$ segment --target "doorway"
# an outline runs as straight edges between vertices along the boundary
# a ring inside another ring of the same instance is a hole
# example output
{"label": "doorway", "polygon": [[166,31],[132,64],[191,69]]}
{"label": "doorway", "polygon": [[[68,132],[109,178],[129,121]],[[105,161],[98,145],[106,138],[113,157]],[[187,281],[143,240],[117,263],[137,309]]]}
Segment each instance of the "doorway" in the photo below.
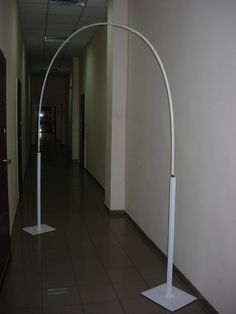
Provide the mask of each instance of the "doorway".
{"label": "doorway", "polygon": [[84,147],[85,143],[85,93],[82,93],[80,96],[80,100],[79,117],[79,155],[79,160],[81,164],[84,168],[85,165],[84,163],[85,157],[84,159],[85,149]]}
{"label": "doorway", "polygon": [[0,285],[3,279],[6,268],[10,255],[10,244],[9,221],[8,196],[8,186],[7,171],[7,167],[10,162],[7,158],[6,135],[6,62],[3,54],[0,49],[0,246],[1,250],[0,259]]}
{"label": "doorway", "polygon": [[[40,116],[40,136],[41,142],[42,144],[46,144],[55,143],[56,139],[56,107],[54,106],[42,106]],[[39,108],[37,106],[37,119],[38,117],[38,112]]]}
{"label": "doorway", "polygon": [[22,191],[22,143],[23,139],[22,134],[22,123],[21,104],[21,82],[18,78],[17,81],[17,132],[18,153],[18,177],[19,191],[19,195],[21,195]]}

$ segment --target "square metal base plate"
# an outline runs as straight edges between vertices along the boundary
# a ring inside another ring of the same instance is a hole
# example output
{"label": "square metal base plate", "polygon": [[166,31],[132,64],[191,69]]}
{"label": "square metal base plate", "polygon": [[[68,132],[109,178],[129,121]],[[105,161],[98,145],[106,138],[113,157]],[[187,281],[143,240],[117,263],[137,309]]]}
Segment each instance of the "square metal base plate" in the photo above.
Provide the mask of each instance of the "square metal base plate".
{"label": "square metal base plate", "polygon": [[157,303],[170,311],[175,311],[191,303],[197,299],[197,298],[177,288],[173,287],[172,288],[172,292],[171,296],[166,296],[166,284],[164,284],[146,291],[141,293],[144,296],[156,303]]}
{"label": "square metal base plate", "polygon": [[22,229],[22,230],[32,235],[37,235],[49,232],[55,231],[56,229],[47,225],[43,224],[41,224],[40,227],[40,229],[37,225],[29,227],[23,228]]}

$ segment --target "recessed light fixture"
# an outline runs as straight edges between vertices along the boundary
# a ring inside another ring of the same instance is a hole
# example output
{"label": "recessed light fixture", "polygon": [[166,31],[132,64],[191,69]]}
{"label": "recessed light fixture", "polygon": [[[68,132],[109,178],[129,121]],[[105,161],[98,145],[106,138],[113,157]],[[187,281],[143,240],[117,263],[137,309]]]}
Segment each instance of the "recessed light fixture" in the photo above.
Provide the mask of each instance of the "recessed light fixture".
{"label": "recessed light fixture", "polygon": [[48,43],[63,43],[66,39],[65,37],[53,36],[45,36],[45,37],[44,41]]}
{"label": "recessed light fixture", "polygon": [[85,7],[86,5],[87,0],[49,0],[49,5],[53,5],[70,6],[80,6]]}

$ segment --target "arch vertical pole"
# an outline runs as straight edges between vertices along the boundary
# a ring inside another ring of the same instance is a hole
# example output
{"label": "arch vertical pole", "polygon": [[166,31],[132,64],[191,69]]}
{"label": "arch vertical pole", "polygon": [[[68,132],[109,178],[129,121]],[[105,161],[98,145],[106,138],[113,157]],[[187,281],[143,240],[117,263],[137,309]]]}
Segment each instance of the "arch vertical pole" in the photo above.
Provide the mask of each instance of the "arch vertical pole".
{"label": "arch vertical pole", "polygon": [[174,245],[175,208],[176,185],[175,168],[175,140],[174,117],[171,92],[169,83],[165,69],[161,59],[151,42],[142,34],[134,29],[125,25],[109,22],[102,22],[100,23],[96,23],[85,26],[75,31],[63,42],[54,55],[50,63],[44,78],[40,96],[38,116],[38,129],[37,170],[37,225],[30,227],[21,229],[32,235],[38,235],[47,232],[54,231],[55,229],[47,225],[41,224],[41,157],[40,134],[40,117],[44,92],[49,73],[56,58],[65,45],[70,42],[71,39],[78,34],[90,28],[101,26],[111,26],[117,28],[123,29],[132,33],[144,41],[153,54],[161,72],[165,85],[167,95],[170,121],[170,168],[169,191],[169,201],[168,236],[168,245],[167,252],[168,250],[167,267],[167,282],[162,285],[143,292],[141,294],[156,303],[157,303],[171,311],[174,311],[196,300],[195,297],[177,288],[173,287],[173,267]]}

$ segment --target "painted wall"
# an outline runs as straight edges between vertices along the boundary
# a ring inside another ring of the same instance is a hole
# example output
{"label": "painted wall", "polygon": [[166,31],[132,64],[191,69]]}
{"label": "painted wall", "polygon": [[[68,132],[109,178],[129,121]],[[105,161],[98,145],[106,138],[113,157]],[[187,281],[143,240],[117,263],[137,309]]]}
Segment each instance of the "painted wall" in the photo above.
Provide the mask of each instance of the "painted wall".
{"label": "painted wall", "polygon": [[[235,37],[236,21],[236,2],[232,0],[206,0],[202,1],[188,0],[149,0],[144,3],[140,0],[129,0],[129,25],[144,33],[152,42],[157,49],[165,65],[172,89],[176,127],[176,172],[177,182],[176,235],[174,262],[179,269],[220,313],[231,314],[235,313],[236,303],[235,295],[236,279],[235,267],[236,263],[236,196],[235,189],[236,155],[235,135],[236,97],[235,91],[236,73],[236,41]],[[126,206],[129,213],[150,238],[166,253],[167,240],[168,177],[169,173],[169,124],[166,98],[160,73],[149,52],[139,40],[130,35],[129,42],[128,90],[127,106]]]}
{"label": "painted wall", "polygon": [[[127,57],[128,39],[128,32],[114,27],[107,27],[107,91],[106,130],[106,158],[105,181],[105,203],[109,210],[125,210],[125,158],[126,136],[126,119],[127,65],[128,55]],[[127,0],[108,0],[108,22],[118,23],[123,25],[127,25],[128,19],[128,7]]]}
{"label": "painted wall", "polygon": [[23,142],[23,174],[24,174],[26,167],[29,154],[29,134],[28,130],[29,124],[29,115],[27,109],[27,91],[26,93],[27,83],[26,59],[23,35],[22,35],[20,18],[18,12],[18,2],[15,0],[10,1],[0,1],[0,47],[5,55],[7,68],[7,93],[6,97],[7,105],[7,153],[8,159],[11,159],[11,163],[8,168],[8,185],[9,201],[10,223],[10,227],[12,228],[19,197],[18,192],[18,182],[17,131],[17,126],[16,122],[17,118],[16,101],[16,78],[20,78],[22,85],[22,115],[23,123],[22,130],[24,139]]}
{"label": "painted wall", "polygon": [[105,28],[98,31],[84,50],[80,56],[80,93],[85,93],[85,131],[86,145],[85,143],[86,151],[86,167],[97,180],[104,188],[105,174],[105,137],[106,132],[105,128],[106,124],[106,48],[106,30]]}
{"label": "painted wall", "polygon": [[73,58],[72,82],[72,87],[73,85],[72,92],[72,106],[71,110],[72,114],[72,154],[72,159],[78,161],[80,158],[79,145],[79,135],[80,137],[79,130],[79,114],[80,94],[79,73],[79,58]]}

